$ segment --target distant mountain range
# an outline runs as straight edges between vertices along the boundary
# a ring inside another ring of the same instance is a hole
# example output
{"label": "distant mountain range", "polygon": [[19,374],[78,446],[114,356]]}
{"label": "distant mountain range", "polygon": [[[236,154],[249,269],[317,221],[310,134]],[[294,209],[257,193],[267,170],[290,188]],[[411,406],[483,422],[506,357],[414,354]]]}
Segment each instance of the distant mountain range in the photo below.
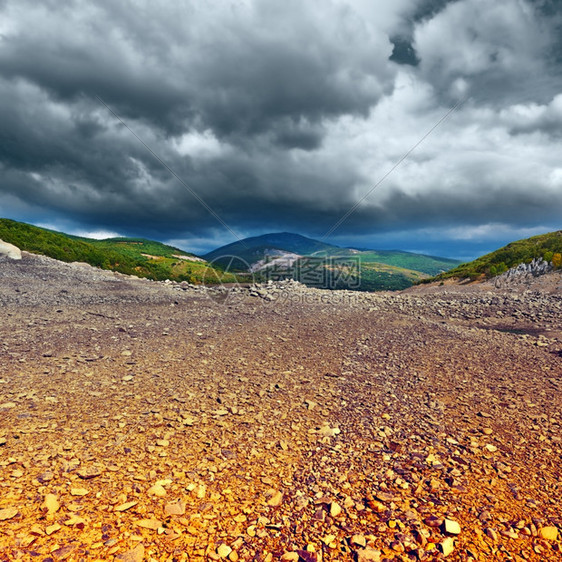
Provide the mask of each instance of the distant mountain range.
{"label": "distant mountain range", "polygon": [[461,261],[395,250],[391,251],[345,248],[330,244],[293,233],[271,233],[237,241],[210,252],[202,257],[214,265],[243,274],[249,272],[258,280],[264,281],[272,278],[292,277],[308,285],[326,288],[354,288],[362,290],[391,290],[407,288],[417,281],[446,271],[458,265]]}
{"label": "distant mountain range", "polygon": [[545,259],[557,268],[562,267],[562,230],[517,241],[468,263],[461,263],[457,260],[395,250],[391,251],[345,248],[291,233],[273,233],[249,238],[221,247],[201,257],[162,243],[140,238],[115,238],[96,240],[74,236],[7,219],[0,219],[0,240],[13,244],[22,250],[44,255],[67,262],[85,262],[100,268],[157,280],[167,279],[197,283],[263,282],[271,279],[292,277],[309,285],[335,289],[384,290],[404,289],[417,282],[441,281],[449,278],[479,280],[493,277],[521,263],[528,263],[537,258]]}

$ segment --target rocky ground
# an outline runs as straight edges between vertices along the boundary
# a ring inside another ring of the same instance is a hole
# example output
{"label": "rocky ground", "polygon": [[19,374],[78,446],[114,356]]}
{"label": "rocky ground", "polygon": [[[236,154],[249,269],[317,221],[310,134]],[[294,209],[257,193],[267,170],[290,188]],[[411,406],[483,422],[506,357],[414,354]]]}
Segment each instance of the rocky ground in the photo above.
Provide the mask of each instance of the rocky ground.
{"label": "rocky ground", "polygon": [[501,288],[492,285],[427,287],[403,293],[368,294],[318,291],[290,283],[224,292],[137,280],[79,265],[68,265],[24,253],[23,261],[0,260],[0,560],[243,561],[526,560],[561,560],[562,496],[562,286],[559,274],[552,274],[543,284]]}

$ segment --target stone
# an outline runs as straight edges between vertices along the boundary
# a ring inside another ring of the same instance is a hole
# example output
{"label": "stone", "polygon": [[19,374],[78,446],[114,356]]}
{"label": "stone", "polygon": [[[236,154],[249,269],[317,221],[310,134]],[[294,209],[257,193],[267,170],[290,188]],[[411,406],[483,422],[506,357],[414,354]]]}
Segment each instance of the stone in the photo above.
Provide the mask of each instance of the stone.
{"label": "stone", "polygon": [[299,562],[299,556],[297,552],[285,552],[281,557],[281,561],[284,562]]}
{"label": "stone", "polygon": [[451,537],[446,537],[441,543],[441,549],[444,557],[446,557],[450,555],[454,550],[454,539]]}
{"label": "stone", "polygon": [[165,489],[161,484],[157,483],[151,487],[147,490],[147,494],[159,497],[165,497],[167,493]]}
{"label": "stone", "polygon": [[86,522],[84,519],[76,515],[72,515],[69,519],[64,522],[65,525],[70,526],[83,526]]}
{"label": "stone", "polygon": [[280,506],[283,500],[283,493],[279,491],[273,491],[270,493],[271,497],[267,500],[267,505],[274,507]]}
{"label": "stone", "polygon": [[135,501],[131,501],[119,505],[114,508],[115,511],[122,512],[126,511],[131,508],[135,506],[139,502]]}
{"label": "stone", "polygon": [[89,490],[82,488],[71,488],[71,490],[70,492],[72,496],[84,496],[88,494],[89,492]]}
{"label": "stone", "polygon": [[558,531],[557,527],[551,526],[547,526],[540,528],[538,531],[540,537],[545,540],[552,541],[556,541],[558,537]]}
{"label": "stone", "polygon": [[457,535],[461,533],[461,528],[459,523],[453,520],[449,519],[445,519],[443,524],[444,526],[444,531],[449,534]]}
{"label": "stone", "polygon": [[58,500],[56,495],[52,494],[47,494],[44,501],[43,505],[47,510],[48,514],[53,514],[57,512],[60,507],[60,504]]}
{"label": "stone", "polygon": [[356,558],[357,562],[381,562],[381,551],[368,547],[367,548],[358,550],[356,553]]}
{"label": "stone", "polygon": [[362,535],[353,535],[350,541],[351,544],[356,546],[365,547],[367,543],[366,538]]}
{"label": "stone", "polygon": [[232,552],[232,548],[227,545],[223,543],[217,548],[217,554],[222,558],[228,558],[229,556]]}
{"label": "stone", "polygon": [[0,509],[0,521],[3,521],[11,519],[17,515],[18,513],[18,509],[13,507],[7,507],[9,508]]}
{"label": "stone", "polygon": [[170,502],[165,505],[165,515],[176,515],[181,516],[185,514],[185,510],[186,506],[185,502],[180,500],[175,502]]}
{"label": "stone", "polygon": [[45,532],[48,536],[49,536],[62,528],[58,523],[53,523],[55,524],[46,527]]}
{"label": "stone", "polygon": [[22,255],[21,250],[16,246],[12,244],[0,240],[0,256],[4,256],[9,258],[13,260],[22,260]]}
{"label": "stone", "polygon": [[336,517],[341,514],[342,510],[341,506],[336,502],[332,502],[330,505],[330,516],[332,517]]}
{"label": "stone", "polygon": [[144,560],[145,550],[144,546],[141,542],[132,549],[116,556],[115,559],[116,561],[125,562],[141,562]]}
{"label": "stone", "polygon": [[329,424],[325,423],[318,431],[319,434],[325,437],[334,437],[342,432],[340,429],[336,427],[330,427]]}
{"label": "stone", "polygon": [[152,530],[157,530],[162,527],[162,522],[156,519],[152,518],[150,519],[143,519],[135,522],[136,525],[140,527]]}

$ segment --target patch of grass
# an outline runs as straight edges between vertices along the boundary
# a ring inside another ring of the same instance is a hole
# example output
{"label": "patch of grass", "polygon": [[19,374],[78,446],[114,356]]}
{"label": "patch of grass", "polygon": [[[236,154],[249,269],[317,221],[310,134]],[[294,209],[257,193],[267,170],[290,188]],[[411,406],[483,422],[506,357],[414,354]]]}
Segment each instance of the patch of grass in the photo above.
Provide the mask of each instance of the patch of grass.
{"label": "patch of grass", "polygon": [[237,277],[216,267],[210,267],[207,262],[201,261],[194,255],[164,244],[150,240],[130,238],[118,238],[103,240],[96,240],[72,236],[8,219],[0,219],[0,239],[15,245],[25,251],[43,255],[66,262],[84,262],[99,268],[155,280],[165,280],[186,281],[197,284],[203,283],[236,282]]}
{"label": "patch of grass", "polygon": [[500,274],[522,263],[529,263],[536,258],[542,258],[560,268],[561,263],[562,247],[562,231],[553,232],[513,242],[497,250],[468,263],[464,263],[453,269],[429,279],[421,281],[428,282],[443,280],[451,278],[476,280],[490,278]]}

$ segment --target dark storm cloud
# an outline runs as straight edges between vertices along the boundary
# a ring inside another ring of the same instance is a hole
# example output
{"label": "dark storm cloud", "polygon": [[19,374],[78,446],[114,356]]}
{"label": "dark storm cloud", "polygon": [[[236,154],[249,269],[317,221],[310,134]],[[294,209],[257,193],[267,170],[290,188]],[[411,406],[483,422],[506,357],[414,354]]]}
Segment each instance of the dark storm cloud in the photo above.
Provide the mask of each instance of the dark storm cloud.
{"label": "dark storm cloud", "polygon": [[46,90],[54,97],[71,102],[81,95],[99,94],[126,118],[144,119],[174,135],[190,127],[211,128],[221,136],[233,134],[250,135],[270,130],[277,122],[305,128],[331,116],[368,112],[369,107],[392,86],[392,69],[387,60],[392,48],[387,38],[370,34],[357,16],[342,7],[327,13],[334,19],[322,18],[321,4],[280,0],[245,6],[242,2],[206,8],[195,2],[176,7],[171,4],[97,2],[93,5],[77,1],[63,7],[22,1],[14,11],[16,15],[31,14],[30,22],[5,39],[0,54],[0,72],[7,78],[24,78]]}
{"label": "dark storm cloud", "polygon": [[[558,163],[562,118],[560,65],[557,59],[559,18],[546,13],[549,3],[475,0],[373,2],[369,0],[298,0],[184,2],[113,2],[0,0],[0,215],[44,217],[43,223],[71,224],[77,228],[149,235],[158,239],[216,237],[217,223],[190,193],[192,189],[241,234],[278,230],[293,230],[321,236],[383,176],[461,97],[470,96],[463,106],[372,194],[341,227],[342,235],[403,232],[423,228],[491,224],[552,224],[562,189],[562,172]],[[99,96],[189,185],[186,189],[95,97]]]}

